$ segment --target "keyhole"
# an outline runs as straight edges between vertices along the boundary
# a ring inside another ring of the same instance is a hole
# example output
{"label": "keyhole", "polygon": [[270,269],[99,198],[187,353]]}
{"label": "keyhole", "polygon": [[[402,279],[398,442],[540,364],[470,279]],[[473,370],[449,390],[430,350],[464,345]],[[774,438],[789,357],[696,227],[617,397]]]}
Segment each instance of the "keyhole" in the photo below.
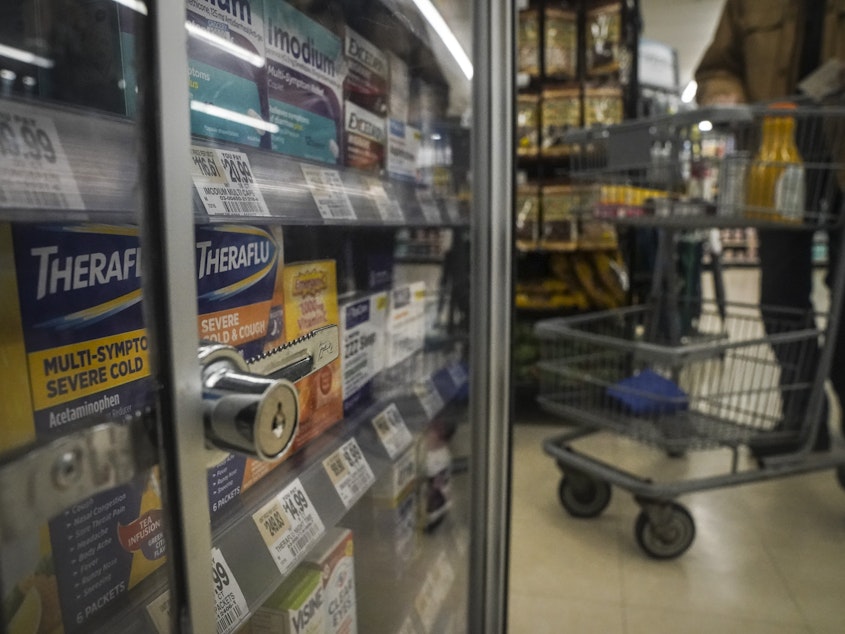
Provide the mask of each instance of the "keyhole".
{"label": "keyhole", "polygon": [[281,438],[284,431],[286,420],[280,401],[277,405],[277,409],[274,415],[272,425],[272,430],[276,438]]}

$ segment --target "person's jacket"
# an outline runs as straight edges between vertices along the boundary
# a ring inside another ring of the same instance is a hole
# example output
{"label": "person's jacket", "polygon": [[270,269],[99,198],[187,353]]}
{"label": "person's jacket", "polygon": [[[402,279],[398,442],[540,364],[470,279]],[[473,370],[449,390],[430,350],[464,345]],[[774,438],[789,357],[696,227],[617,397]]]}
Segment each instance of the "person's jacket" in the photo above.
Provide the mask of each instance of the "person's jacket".
{"label": "person's jacket", "polygon": [[[726,0],[713,40],[703,56],[695,73],[698,86],[696,98],[700,105],[724,102],[752,103],[776,99],[795,94],[798,81],[800,58],[803,42],[804,7],[808,0]],[[820,60],[826,60],[835,57],[845,60],[845,0],[826,0]]]}

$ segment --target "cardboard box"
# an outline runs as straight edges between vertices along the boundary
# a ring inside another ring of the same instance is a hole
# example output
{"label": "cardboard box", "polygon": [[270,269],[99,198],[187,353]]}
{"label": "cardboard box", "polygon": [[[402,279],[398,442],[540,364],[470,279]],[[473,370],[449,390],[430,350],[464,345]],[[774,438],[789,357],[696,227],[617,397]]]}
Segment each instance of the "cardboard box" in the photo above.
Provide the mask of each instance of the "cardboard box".
{"label": "cardboard box", "polygon": [[[198,135],[255,147],[266,146],[267,129],[262,127],[267,118],[267,90],[265,68],[264,21],[263,2],[244,0],[237,2],[209,2],[205,0],[187,0],[189,82],[191,101],[191,132]],[[212,106],[224,112],[207,111],[206,106]],[[259,124],[252,123],[243,117],[251,119]]]}
{"label": "cardboard box", "polygon": [[[292,340],[305,335],[319,327],[339,323],[339,317],[335,262],[330,260],[285,264],[283,275],[285,306],[284,311],[285,332],[286,340]],[[314,373],[296,382],[300,400],[300,423],[292,451],[299,449],[334,424],[343,418],[342,378],[342,360],[340,354],[337,359]]]}
{"label": "cardboard box", "polygon": [[242,634],[325,634],[327,625],[326,591],[323,585],[322,572],[312,567],[301,566],[295,569],[282,584],[253,615],[246,627],[242,630]]}
{"label": "cardboard box", "polygon": [[[136,228],[128,226],[0,224],[0,314],[0,384],[3,390],[4,418],[0,452],[64,435],[89,425],[93,420],[118,420],[152,404],[153,386],[149,378],[148,342],[141,311],[139,246]],[[66,633],[85,631],[87,621],[137,584],[165,561],[157,469],[137,475],[130,483],[96,495],[69,508],[30,535],[1,547],[7,620],[35,601],[41,603],[41,632],[63,627]]]}
{"label": "cardboard box", "polygon": [[344,413],[347,414],[363,403],[369,402],[372,398],[371,387],[372,379],[385,367],[385,350],[388,298],[386,292],[363,296],[359,296],[345,301],[340,307],[343,390],[343,401]]}
{"label": "cardboard box", "polygon": [[303,566],[321,571],[327,612],[327,626],[325,632],[329,634],[357,634],[357,614],[355,585],[353,536],[350,530],[339,528],[331,528],[309,555]]}
{"label": "cardboard box", "polygon": [[[235,347],[248,359],[279,345],[285,340],[283,313],[283,245],[281,229],[244,225],[213,224],[196,226],[196,257],[198,308],[198,329],[200,339],[214,341]],[[240,454],[228,454],[223,460],[209,467],[207,475],[210,510],[214,518],[243,493],[282,461],[266,462],[252,459]]]}
{"label": "cardboard box", "polygon": [[390,118],[388,122],[386,168],[390,177],[415,183],[418,177],[418,158],[422,137],[419,129],[396,119]]}
{"label": "cardboard box", "polygon": [[341,39],[282,0],[265,0],[267,34],[266,45],[269,121],[280,128],[270,136],[272,151],[331,164],[340,163],[343,126],[343,83],[345,76],[345,63]]}
{"label": "cardboard box", "polygon": [[407,359],[424,348],[425,323],[426,286],[424,282],[416,282],[393,289],[390,294],[390,307],[388,315],[387,332],[387,367],[391,367]]}
{"label": "cardboard box", "polygon": [[344,50],[348,65],[347,75],[344,85],[345,96],[348,101],[380,117],[384,117],[388,110],[389,88],[388,78],[389,70],[389,62],[384,52],[348,26],[345,30]]}
{"label": "cardboard box", "polygon": [[386,122],[384,118],[356,105],[350,101],[345,102],[344,151],[344,164],[349,167],[369,172],[379,172],[385,165],[386,128]]}

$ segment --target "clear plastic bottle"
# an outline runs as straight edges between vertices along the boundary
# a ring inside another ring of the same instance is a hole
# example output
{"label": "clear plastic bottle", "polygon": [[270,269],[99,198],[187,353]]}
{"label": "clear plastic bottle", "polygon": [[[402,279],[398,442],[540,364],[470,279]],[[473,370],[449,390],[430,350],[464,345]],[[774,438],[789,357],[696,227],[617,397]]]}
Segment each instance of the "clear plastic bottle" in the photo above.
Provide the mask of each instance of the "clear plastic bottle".
{"label": "clear plastic bottle", "polygon": [[772,106],[773,113],[763,118],[761,144],[748,172],[746,217],[781,222],[798,223],[802,221],[805,202],[805,172],[803,162],[795,141],[795,118],[789,113],[796,107],[792,104],[776,104]]}

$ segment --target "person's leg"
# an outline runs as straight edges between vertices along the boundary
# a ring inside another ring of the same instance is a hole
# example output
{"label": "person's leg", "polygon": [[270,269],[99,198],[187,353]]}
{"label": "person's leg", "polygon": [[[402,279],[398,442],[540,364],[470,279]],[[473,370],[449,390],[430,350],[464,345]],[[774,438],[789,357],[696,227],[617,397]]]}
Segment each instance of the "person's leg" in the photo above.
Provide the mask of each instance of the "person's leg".
{"label": "person's leg", "polygon": [[[801,231],[759,230],[758,234],[761,277],[760,292],[761,313],[766,332],[769,336],[810,327],[813,319],[812,290],[812,233]],[[818,347],[804,342],[773,345],[773,351],[781,368],[780,383],[782,391],[782,428],[788,430],[799,429],[804,425],[810,390],[818,362]]]}

